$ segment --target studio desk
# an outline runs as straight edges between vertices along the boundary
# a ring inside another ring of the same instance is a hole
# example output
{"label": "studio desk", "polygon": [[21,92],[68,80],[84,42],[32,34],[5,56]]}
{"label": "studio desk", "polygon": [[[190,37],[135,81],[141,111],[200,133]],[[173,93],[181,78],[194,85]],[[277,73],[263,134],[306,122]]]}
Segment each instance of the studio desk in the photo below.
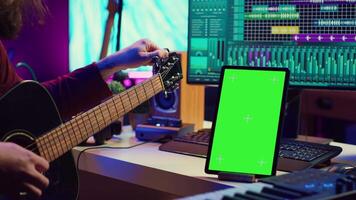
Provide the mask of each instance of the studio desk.
{"label": "studio desk", "polygon": [[[75,147],[72,151],[76,163],[79,153],[85,149],[85,152],[81,153],[79,165],[79,200],[116,199],[131,199],[153,199],[157,200],[162,199],[172,199],[231,187],[242,186],[247,183],[219,181],[216,176],[204,173],[205,159],[196,157],[166,152],[158,150],[160,143],[143,143],[136,139],[134,133],[130,127],[124,127],[124,132],[120,135],[115,137],[104,146],[110,148],[86,149],[89,147]],[[343,152],[331,162],[356,164],[356,146],[347,144],[332,142],[332,145],[343,147]],[[285,173],[278,171],[277,176]],[[134,147],[128,148],[135,145],[139,145]]]}

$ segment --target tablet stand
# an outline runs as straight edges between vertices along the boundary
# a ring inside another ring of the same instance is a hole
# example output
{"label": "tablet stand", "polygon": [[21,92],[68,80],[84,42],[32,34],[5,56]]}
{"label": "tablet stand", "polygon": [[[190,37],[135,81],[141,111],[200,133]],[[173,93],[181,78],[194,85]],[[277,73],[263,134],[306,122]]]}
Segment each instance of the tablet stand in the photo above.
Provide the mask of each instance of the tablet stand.
{"label": "tablet stand", "polygon": [[219,172],[218,175],[218,180],[229,181],[245,182],[249,183],[256,182],[256,179],[255,175],[247,174],[235,173]]}

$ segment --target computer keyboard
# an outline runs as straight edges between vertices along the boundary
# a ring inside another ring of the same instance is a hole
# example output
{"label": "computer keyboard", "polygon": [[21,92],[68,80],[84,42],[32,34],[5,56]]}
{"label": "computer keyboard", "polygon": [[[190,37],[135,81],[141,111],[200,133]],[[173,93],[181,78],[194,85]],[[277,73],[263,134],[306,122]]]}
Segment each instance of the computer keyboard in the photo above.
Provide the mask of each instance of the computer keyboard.
{"label": "computer keyboard", "polygon": [[[287,171],[293,171],[305,169],[327,161],[341,153],[342,149],[339,147],[324,144],[320,144],[289,139],[282,139],[280,143],[279,156],[279,162],[277,168],[278,170]],[[201,157],[206,157],[210,138],[210,129],[203,129],[196,132],[186,134],[188,135],[179,136],[168,142],[160,146],[160,150],[196,156]]]}
{"label": "computer keyboard", "polygon": [[356,177],[352,175],[348,175],[329,172],[317,169],[307,169],[304,170],[284,175],[265,178],[260,180],[260,183],[248,184],[242,184],[235,188],[230,188],[183,198],[179,200],[233,200],[240,199],[244,200],[248,199],[257,200],[272,200],[295,199],[301,200],[332,199],[354,199],[356,196]]}
{"label": "computer keyboard", "polygon": [[282,140],[280,147],[279,153],[279,157],[292,159],[306,161],[310,162],[326,154],[331,150],[329,146],[330,145],[323,145],[307,142],[298,141],[294,140]]}
{"label": "computer keyboard", "polygon": [[173,140],[178,141],[192,143],[204,145],[208,145],[209,144],[210,136],[210,129],[202,129],[197,132],[188,133],[188,134],[182,136],[178,136],[173,139]]}

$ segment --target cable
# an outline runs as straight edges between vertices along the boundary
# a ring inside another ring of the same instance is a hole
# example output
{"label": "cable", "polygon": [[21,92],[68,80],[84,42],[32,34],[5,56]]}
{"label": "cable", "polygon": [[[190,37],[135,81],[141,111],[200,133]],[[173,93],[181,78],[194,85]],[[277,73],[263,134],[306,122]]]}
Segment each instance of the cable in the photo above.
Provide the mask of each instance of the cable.
{"label": "cable", "polygon": [[34,71],[27,63],[23,62],[19,62],[18,64],[17,62],[16,68],[20,68],[22,67],[28,70],[32,77],[32,80],[37,81],[38,81],[37,77]]}
{"label": "cable", "polygon": [[[79,154],[77,158],[77,171],[78,173],[79,169],[80,158],[83,153],[89,150],[106,149],[129,149],[146,144],[152,142],[156,142],[156,140],[150,140],[152,141],[148,141],[137,144],[132,146],[126,147],[117,147],[105,146],[101,145],[97,146],[89,147],[79,152]],[[159,140],[161,140],[160,138]]]}
{"label": "cable", "polygon": [[169,136],[164,136],[157,139],[146,141],[132,146],[126,147],[118,147],[102,146],[104,145],[89,147],[79,152],[78,156],[77,157],[76,167],[76,171],[78,182],[78,188],[80,188],[80,183],[79,170],[80,158],[83,153],[89,150],[106,149],[129,149],[149,143],[153,142],[157,142],[167,138]]}

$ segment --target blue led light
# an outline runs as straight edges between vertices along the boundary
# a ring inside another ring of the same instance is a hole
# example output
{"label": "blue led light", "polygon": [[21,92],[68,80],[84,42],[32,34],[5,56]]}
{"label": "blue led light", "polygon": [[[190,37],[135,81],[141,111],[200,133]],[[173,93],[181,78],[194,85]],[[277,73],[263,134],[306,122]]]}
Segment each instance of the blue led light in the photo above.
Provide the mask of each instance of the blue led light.
{"label": "blue led light", "polygon": [[307,189],[315,188],[316,185],[313,183],[308,183],[310,184],[306,184],[303,186]]}
{"label": "blue led light", "polygon": [[332,183],[324,183],[323,186],[325,188],[333,188],[334,186],[334,184]]}

